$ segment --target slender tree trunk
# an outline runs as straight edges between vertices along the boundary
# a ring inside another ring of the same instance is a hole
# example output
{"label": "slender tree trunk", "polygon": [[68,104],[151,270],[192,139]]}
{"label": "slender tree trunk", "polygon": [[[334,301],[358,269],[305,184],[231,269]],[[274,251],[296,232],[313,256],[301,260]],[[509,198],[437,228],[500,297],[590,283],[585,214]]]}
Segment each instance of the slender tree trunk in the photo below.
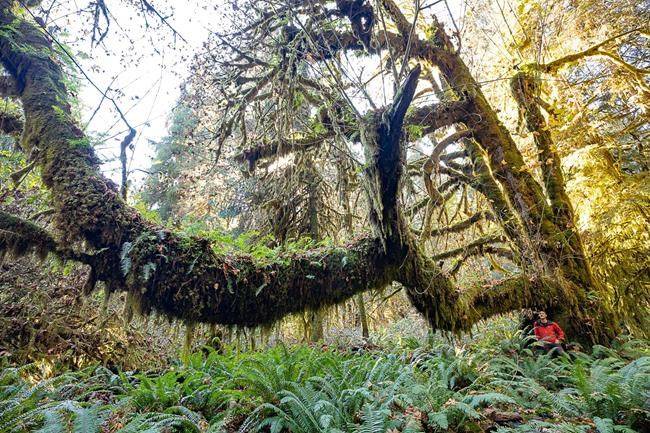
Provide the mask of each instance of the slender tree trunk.
{"label": "slender tree trunk", "polygon": [[362,330],[362,336],[365,340],[369,338],[369,332],[368,323],[365,304],[364,298],[362,292],[356,296],[356,302]]}
{"label": "slender tree trunk", "polygon": [[[318,210],[319,196],[317,176],[313,163],[310,159],[307,163],[310,174],[307,180],[308,196],[308,210],[310,235],[312,240],[316,242],[321,241],[321,234]],[[324,337],[324,311],[322,307],[309,312],[309,322],[310,326],[309,341],[313,343],[322,341]]]}

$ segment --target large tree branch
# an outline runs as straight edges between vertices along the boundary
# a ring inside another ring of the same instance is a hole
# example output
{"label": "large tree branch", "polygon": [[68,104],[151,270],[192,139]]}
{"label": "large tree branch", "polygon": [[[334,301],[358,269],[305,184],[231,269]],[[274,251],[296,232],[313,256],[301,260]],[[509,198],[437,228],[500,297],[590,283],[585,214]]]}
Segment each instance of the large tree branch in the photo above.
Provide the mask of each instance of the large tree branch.
{"label": "large tree branch", "polygon": [[527,127],[533,136],[534,142],[538,150],[538,157],[547,194],[551,203],[556,222],[566,230],[571,230],[574,225],[573,218],[573,211],[570,200],[565,190],[564,181],[560,159],[555,149],[554,143],[539,105],[536,101],[539,91],[538,83],[533,75],[521,71],[511,79],[511,88],[513,96],[525,118]]}
{"label": "large tree branch", "polygon": [[241,163],[247,162],[249,171],[253,171],[257,163],[261,160],[272,158],[278,158],[295,152],[306,151],[317,147],[321,145],[326,141],[333,138],[335,134],[333,130],[330,130],[318,136],[301,138],[293,140],[289,139],[279,139],[249,147],[245,149],[234,157],[235,161]]}
{"label": "large tree branch", "polygon": [[[250,168],[254,168],[259,160],[284,156],[297,151],[306,151],[321,145],[339,133],[343,134],[347,139],[359,141],[360,137],[358,133],[360,127],[355,123],[338,122],[336,126],[332,123],[323,124],[327,131],[318,136],[301,138],[293,140],[289,139],[279,139],[249,147],[235,156],[235,162],[247,162]],[[429,133],[446,126],[450,126],[466,115],[468,106],[466,101],[451,101],[442,103],[413,108],[405,113],[404,125],[416,125],[425,127],[425,133]],[[365,114],[370,117],[380,114],[381,110]]]}
{"label": "large tree branch", "polygon": [[[552,74],[557,72],[562,67],[569,64],[574,63],[586,57],[601,55],[607,55],[600,49],[603,47],[619,38],[641,30],[640,28],[635,28],[613,36],[603,41],[581,51],[567,55],[550,62],[544,64],[534,63],[527,65],[527,68]],[[647,73],[647,70],[642,72]]]}

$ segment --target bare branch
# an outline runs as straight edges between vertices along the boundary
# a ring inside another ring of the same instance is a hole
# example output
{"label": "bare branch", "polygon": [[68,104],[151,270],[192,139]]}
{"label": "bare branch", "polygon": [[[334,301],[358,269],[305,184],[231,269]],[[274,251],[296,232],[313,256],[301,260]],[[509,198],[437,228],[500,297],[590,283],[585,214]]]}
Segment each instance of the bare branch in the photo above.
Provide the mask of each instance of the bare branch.
{"label": "bare branch", "polygon": [[484,219],[491,217],[490,213],[486,211],[481,211],[483,212],[478,212],[470,217],[451,226],[442,227],[433,229],[429,232],[431,236],[439,236],[445,234],[454,233],[458,233],[469,228],[476,223]]}
{"label": "bare branch", "polygon": [[475,240],[469,244],[431,256],[433,260],[441,260],[456,256],[461,256],[472,252],[479,253],[487,246],[497,243],[505,243],[506,241],[505,237],[498,235],[488,235]]}

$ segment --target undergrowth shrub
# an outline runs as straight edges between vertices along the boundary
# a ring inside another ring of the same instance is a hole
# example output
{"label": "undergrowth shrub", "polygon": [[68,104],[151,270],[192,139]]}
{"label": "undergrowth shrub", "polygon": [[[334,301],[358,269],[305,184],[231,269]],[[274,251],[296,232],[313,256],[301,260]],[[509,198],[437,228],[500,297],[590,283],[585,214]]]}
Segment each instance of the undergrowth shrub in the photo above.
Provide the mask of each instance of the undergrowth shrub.
{"label": "undergrowth shrub", "polygon": [[0,371],[0,431],[9,433],[32,432],[288,432],[467,432],[486,431],[511,432],[621,432],[642,431],[650,422],[648,399],[650,395],[650,359],[647,355],[647,342],[622,341],[610,348],[596,347],[591,354],[574,353],[569,357],[554,358],[533,352],[521,334],[514,333],[502,345],[461,342],[425,345],[351,353],[317,348],[279,346],[259,352],[239,353],[227,347],[222,354],[208,348],[187,356],[163,371],[134,373],[117,372],[98,366],[67,372],[44,381],[35,381],[31,375],[35,366],[5,367]]}

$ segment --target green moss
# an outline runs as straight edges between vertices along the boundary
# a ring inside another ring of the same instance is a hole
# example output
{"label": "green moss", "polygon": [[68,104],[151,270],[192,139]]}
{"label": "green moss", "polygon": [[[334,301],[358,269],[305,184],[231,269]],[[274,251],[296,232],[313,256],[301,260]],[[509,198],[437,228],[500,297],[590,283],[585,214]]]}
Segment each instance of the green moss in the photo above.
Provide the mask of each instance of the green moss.
{"label": "green moss", "polygon": [[91,147],[91,144],[89,139],[85,136],[78,139],[74,139],[70,140],[70,145],[75,148],[87,148]]}
{"label": "green moss", "polygon": [[13,216],[0,210],[0,254],[3,256],[8,253],[15,256],[22,256],[30,253],[34,253],[43,260],[49,252],[55,250],[56,246],[53,239],[40,227],[32,223]]}

